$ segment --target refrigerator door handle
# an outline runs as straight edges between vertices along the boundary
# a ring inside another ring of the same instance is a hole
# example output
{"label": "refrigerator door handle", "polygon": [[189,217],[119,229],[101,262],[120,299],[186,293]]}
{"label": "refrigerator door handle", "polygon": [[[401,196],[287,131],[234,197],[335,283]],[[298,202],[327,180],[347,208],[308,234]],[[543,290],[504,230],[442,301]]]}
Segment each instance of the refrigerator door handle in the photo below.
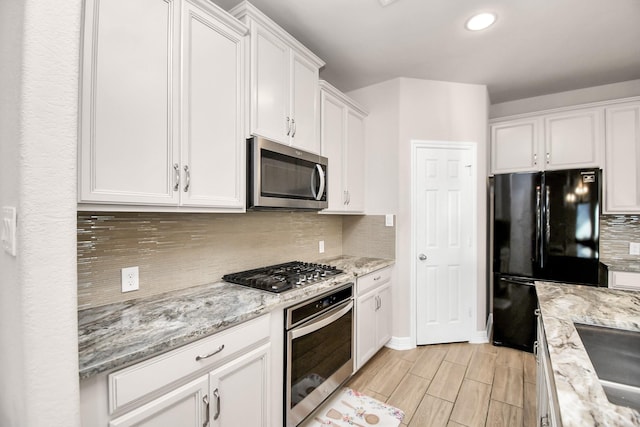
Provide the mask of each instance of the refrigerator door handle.
{"label": "refrigerator door handle", "polygon": [[534,262],[538,263],[541,258],[541,238],[542,240],[541,231],[542,224],[541,223],[542,219],[541,210],[541,189],[539,185],[536,188],[536,234],[535,241]]}
{"label": "refrigerator door handle", "polygon": [[551,214],[550,207],[550,187],[546,185],[545,202],[545,237],[544,246],[548,248],[550,240],[550,218]]}

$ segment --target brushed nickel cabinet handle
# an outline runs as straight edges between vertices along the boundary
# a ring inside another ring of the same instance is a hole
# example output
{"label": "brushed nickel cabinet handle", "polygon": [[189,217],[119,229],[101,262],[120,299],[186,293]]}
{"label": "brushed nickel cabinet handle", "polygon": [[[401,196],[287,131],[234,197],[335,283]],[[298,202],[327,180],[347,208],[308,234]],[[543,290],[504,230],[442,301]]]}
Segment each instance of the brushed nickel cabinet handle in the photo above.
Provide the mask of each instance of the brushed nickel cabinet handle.
{"label": "brushed nickel cabinet handle", "polygon": [[216,398],[216,412],[213,418],[215,420],[214,421],[218,419],[220,415],[221,410],[220,401],[220,395],[218,389],[215,389],[213,393],[215,398]]}
{"label": "brushed nickel cabinet handle", "polygon": [[184,168],[185,173],[186,177],[186,183],[184,188],[184,192],[188,192],[190,185],[190,170],[188,165],[185,165]]}
{"label": "brushed nickel cabinet handle", "polygon": [[198,361],[211,357],[219,353],[224,350],[224,344],[220,346],[216,350],[203,356],[200,355],[196,356],[195,360]]}
{"label": "brushed nickel cabinet handle", "polygon": [[205,403],[205,407],[206,415],[205,421],[203,425],[203,427],[208,427],[210,422],[210,404],[208,396],[209,395],[205,395],[203,398],[203,402]]}
{"label": "brushed nickel cabinet handle", "polygon": [[174,169],[175,177],[174,182],[175,182],[174,186],[173,191],[178,191],[180,186],[180,169],[178,163],[174,163],[173,167]]}

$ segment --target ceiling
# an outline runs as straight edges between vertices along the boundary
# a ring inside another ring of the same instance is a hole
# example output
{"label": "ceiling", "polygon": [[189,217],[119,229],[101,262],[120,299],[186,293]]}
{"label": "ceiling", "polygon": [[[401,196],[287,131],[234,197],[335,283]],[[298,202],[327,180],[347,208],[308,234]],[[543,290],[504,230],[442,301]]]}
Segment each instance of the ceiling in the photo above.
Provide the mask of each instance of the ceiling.
{"label": "ceiling", "polygon": [[[325,61],[327,65],[321,71],[321,77],[346,92],[397,77],[406,77],[487,85],[492,104],[529,97],[640,78],[640,0],[397,0],[384,8],[378,0],[251,0],[252,3]],[[464,30],[464,23],[474,12],[493,11],[499,16],[496,24],[481,33]],[[224,9],[230,9],[240,0],[212,0]]]}

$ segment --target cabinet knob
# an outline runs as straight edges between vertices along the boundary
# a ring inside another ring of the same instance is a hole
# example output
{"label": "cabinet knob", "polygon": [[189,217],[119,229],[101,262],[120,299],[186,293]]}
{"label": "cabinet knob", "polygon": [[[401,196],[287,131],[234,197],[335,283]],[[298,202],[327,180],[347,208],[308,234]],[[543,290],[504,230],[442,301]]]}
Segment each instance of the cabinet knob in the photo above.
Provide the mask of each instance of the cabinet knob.
{"label": "cabinet knob", "polygon": [[427,260],[427,256],[426,255],[421,253],[420,255],[419,253],[418,259],[422,261]]}

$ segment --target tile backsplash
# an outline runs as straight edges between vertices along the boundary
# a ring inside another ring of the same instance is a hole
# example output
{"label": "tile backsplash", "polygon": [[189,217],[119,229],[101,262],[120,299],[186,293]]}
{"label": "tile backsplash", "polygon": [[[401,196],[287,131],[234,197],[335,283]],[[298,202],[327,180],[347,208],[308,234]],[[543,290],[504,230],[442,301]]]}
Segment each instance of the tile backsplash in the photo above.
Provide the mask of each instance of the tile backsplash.
{"label": "tile backsplash", "polygon": [[[242,214],[152,213],[112,213],[78,212],[78,308],[82,309],[154,295],[165,292],[218,281],[224,274],[294,260],[311,261],[344,254],[388,258],[395,258],[395,227],[384,227],[384,216],[368,216],[346,217],[305,212],[249,212]],[[120,268],[139,266],[140,290],[122,294],[120,284]],[[325,240],[325,253],[319,254],[318,248],[318,240]],[[348,236],[348,250],[343,250],[343,232]]]}
{"label": "tile backsplash", "polygon": [[640,215],[602,215],[600,221],[600,258],[605,264],[608,262],[622,263],[629,262],[638,262],[640,259],[639,255],[629,255],[629,242],[640,242]]}

